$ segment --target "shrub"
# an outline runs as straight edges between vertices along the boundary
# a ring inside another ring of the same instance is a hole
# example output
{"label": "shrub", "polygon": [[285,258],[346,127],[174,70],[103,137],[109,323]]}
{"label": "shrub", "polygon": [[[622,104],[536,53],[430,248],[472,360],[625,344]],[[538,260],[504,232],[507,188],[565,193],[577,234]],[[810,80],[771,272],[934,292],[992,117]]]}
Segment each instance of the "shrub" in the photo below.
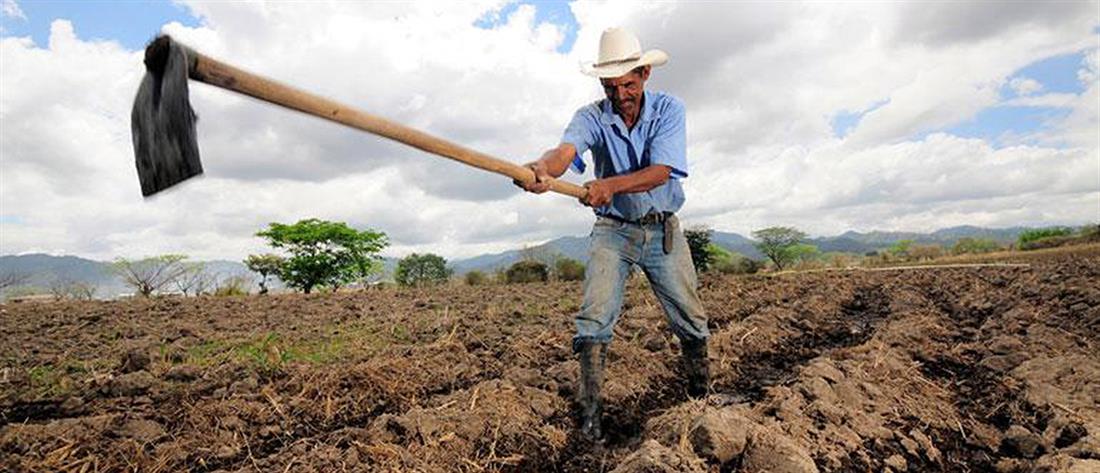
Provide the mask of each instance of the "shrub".
{"label": "shrub", "polygon": [[488,275],[487,277],[485,273],[476,270],[468,272],[464,275],[465,283],[472,286],[477,285],[482,285],[487,284],[489,281]]}
{"label": "shrub", "polygon": [[718,269],[718,266],[728,266],[734,262],[734,254],[730,251],[714,243],[708,243],[705,248],[705,252],[707,256],[708,264],[708,269]]}
{"label": "shrub", "polygon": [[585,273],[585,265],[579,261],[569,258],[560,258],[555,263],[555,274],[558,279],[564,281],[579,281],[584,279]]}
{"label": "shrub", "polygon": [[758,272],[763,266],[763,262],[751,259],[737,252],[733,252],[714,244],[710,244],[707,248],[707,252],[710,256],[711,263],[709,268],[724,274],[752,274]]}
{"label": "shrub", "polygon": [[932,260],[943,256],[944,252],[943,248],[938,245],[932,244],[927,245],[913,245],[908,251],[909,258],[915,260]]}
{"label": "shrub", "polygon": [[764,267],[764,262],[756,260],[738,254],[734,254],[730,257],[717,262],[711,268],[723,274],[754,274]]}
{"label": "shrub", "polygon": [[799,243],[788,248],[787,253],[790,260],[800,263],[804,263],[816,261],[819,257],[820,253],[817,247],[811,244]]}
{"label": "shrub", "polygon": [[238,296],[249,294],[248,288],[250,281],[248,277],[241,275],[234,275],[221,280],[215,289],[213,295],[221,297],[226,296]]}
{"label": "shrub", "polygon": [[1001,249],[1000,245],[995,241],[987,239],[979,239],[966,237],[958,240],[952,249],[952,253],[957,255],[962,254],[973,254],[994,252]]}
{"label": "shrub", "polygon": [[[859,260],[859,256],[855,254],[840,252],[829,252],[822,255],[822,259],[828,263],[828,266],[835,268],[845,268],[856,265]],[[878,254],[876,253],[869,256],[875,256]]]}
{"label": "shrub", "polygon": [[1029,249],[1030,244],[1047,238],[1068,236],[1073,233],[1071,229],[1066,227],[1049,227],[1047,228],[1035,229],[1023,231],[1018,237],[1017,243],[1020,249]]}
{"label": "shrub", "polygon": [[534,261],[520,261],[510,266],[505,273],[507,283],[547,282],[549,274],[546,265],[540,262]]}

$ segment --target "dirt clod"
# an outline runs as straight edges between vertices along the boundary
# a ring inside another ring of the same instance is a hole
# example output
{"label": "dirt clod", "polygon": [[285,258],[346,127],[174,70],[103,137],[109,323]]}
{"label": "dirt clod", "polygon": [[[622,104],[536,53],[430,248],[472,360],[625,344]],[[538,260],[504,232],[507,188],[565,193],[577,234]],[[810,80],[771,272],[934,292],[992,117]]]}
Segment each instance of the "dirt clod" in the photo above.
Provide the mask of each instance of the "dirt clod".
{"label": "dirt clod", "polygon": [[130,419],[124,424],[120,430],[126,436],[144,444],[155,442],[165,435],[165,429],[159,424],[151,420],[143,419]]}
{"label": "dirt clod", "polygon": [[746,446],[748,434],[754,424],[749,420],[739,413],[731,409],[724,409],[720,410],[708,409],[696,420],[689,434],[690,441],[695,452],[701,457],[719,465],[728,463],[741,456]]}
{"label": "dirt clod", "polygon": [[178,365],[172,367],[164,374],[164,378],[171,381],[182,382],[186,382],[196,380],[200,375],[200,371],[197,367],[190,365]]}
{"label": "dirt clod", "polygon": [[742,466],[745,471],[756,472],[787,473],[815,473],[819,471],[807,450],[774,427],[763,427],[757,429],[750,442],[742,461]]}
{"label": "dirt clod", "polygon": [[1063,427],[1055,441],[1055,448],[1065,448],[1072,445],[1082,438],[1086,437],[1088,433],[1087,429],[1080,423],[1076,422],[1070,422],[1064,427]]}
{"label": "dirt clod", "polygon": [[702,461],[689,454],[668,448],[653,440],[649,440],[642,444],[640,448],[628,456],[614,469],[611,473],[689,473],[696,472],[701,473],[706,471]]}
{"label": "dirt clod", "polygon": [[132,349],[127,351],[120,361],[119,372],[124,373],[130,373],[147,369],[151,361],[147,351],[142,349]]}
{"label": "dirt clod", "polygon": [[1001,449],[1005,455],[1019,458],[1034,459],[1041,455],[1046,450],[1040,437],[1021,426],[1017,425],[1013,425],[1006,432],[1001,444]]}
{"label": "dirt clod", "polygon": [[142,394],[148,391],[155,382],[155,378],[151,374],[146,371],[137,371],[120,375],[113,378],[108,381],[105,387],[106,394],[112,397],[135,396]]}

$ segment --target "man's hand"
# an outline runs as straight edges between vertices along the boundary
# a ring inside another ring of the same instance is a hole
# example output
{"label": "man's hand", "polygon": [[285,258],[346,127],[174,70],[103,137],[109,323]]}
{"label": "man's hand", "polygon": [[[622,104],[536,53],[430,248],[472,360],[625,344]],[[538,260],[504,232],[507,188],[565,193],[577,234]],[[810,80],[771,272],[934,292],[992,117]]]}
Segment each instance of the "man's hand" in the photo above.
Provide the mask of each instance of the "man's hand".
{"label": "man's hand", "polygon": [[550,188],[550,181],[552,178],[546,166],[541,160],[529,163],[523,166],[533,171],[535,175],[535,182],[525,182],[513,179],[513,183],[529,192],[539,194],[547,192]]}
{"label": "man's hand", "polygon": [[590,181],[583,185],[587,191],[586,196],[579,200],[583,204],[592,207],[597,207],[609,205],[615,193],[607,180],[599,179],[598,180]]}

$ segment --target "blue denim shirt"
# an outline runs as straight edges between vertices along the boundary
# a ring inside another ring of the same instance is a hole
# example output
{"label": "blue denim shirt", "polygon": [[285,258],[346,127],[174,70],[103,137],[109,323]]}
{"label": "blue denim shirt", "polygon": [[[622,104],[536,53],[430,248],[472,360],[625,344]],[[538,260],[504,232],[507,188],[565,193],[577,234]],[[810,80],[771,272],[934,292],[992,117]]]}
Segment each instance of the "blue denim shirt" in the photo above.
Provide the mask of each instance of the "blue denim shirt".
{"label": "blue denim shirt", "polygon": [[670,179],[666,183],[645,192],[616,194],[609,205],[594,209],[597,215],[608,215],[622,219],[635,220],[651,212],[675,212],[683,205],[684,196],[680,180],[688,175],[686,152],[685,109],[680,99],[657,91],[645,91],[641,114],[632,131],[627,128],[619,115],[615,113],[609,100],[603,99],[578,109],[563,135],[562,142],[573,144],[577,152],[572,167],[576,172],[584,172],[585,166],[582,155],[590,150],[597,178],[606,178],[637,171],[653,164],[668,165],[671,169]]}

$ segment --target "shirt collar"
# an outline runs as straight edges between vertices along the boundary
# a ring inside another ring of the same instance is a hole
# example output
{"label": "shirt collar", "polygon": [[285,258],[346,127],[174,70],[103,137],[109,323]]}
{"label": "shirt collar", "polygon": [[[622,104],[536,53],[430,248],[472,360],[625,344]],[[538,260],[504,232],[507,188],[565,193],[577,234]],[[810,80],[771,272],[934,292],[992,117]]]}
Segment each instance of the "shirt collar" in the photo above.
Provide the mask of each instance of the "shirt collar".
{"label": "shirt collar", "polygon": [[[660,113],[656,108],[654,94],[647,90],[643,92],[644,96],[644,103],[639,122],[644,122],[654,120],[660,117]],[[602,124],[610,125],[615,123],[616,115],[609,99],[604,99],[601,110],[600,120]]]}

